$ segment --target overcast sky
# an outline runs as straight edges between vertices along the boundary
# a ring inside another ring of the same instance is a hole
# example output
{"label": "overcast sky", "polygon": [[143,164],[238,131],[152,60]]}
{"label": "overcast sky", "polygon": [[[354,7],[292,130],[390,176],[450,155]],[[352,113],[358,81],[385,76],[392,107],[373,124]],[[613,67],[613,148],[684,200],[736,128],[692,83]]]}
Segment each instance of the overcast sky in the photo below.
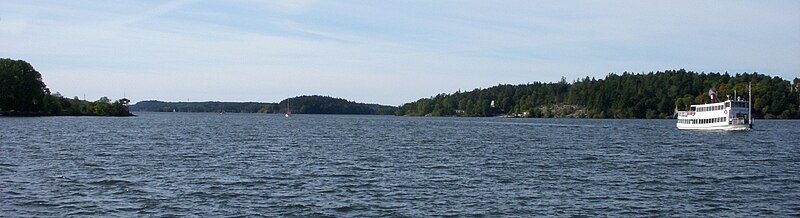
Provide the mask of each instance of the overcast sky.
{"label": "overcast sky", "polygon": [[602,78],[609,73],[661,71],[680,68],[701,72],[758,72],[790,80],[800,76],[800,1],[530,1],[307,1],[299,0],[277,1],[238,0],[220,1],[60,1],[30,1],[0,0],[0,57],[26,60],[37,69],[50,89],[69,97],[86,95],[92,101],[104,95],[117,100],[125,95],[135,102],[152,99],[171,101],[242,101],[277,102],[288,97],[317,94],[338,97],[361,102],[395,105],[438,94],[508,84],[558,81],[563,75],[570,81],[588,76]]}

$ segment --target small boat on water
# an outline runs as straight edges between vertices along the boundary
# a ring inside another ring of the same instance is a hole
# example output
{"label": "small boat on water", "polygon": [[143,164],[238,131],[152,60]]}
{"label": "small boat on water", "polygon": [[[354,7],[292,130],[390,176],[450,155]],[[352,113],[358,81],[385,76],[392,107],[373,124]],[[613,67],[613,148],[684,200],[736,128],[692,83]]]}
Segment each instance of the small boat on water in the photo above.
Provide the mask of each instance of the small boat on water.
{"label": "small boat on water", "polygon": [[292,115],[289,105],[289,101],[287,98],[287,109],[285,114],[284,114],[287,118],[291,116]]}
{"label": "small boat on water", "polygon": [[[685,111],[677,111],[677,128],[684,130],[724,130],[728,131],[745,130],[752,130],[751,104],[752,94],[750,93],[748,99],[744,100],[742,97],[736,96],[732,99],[720,102],[718,102],[715,91],[713,89],[709,91],[712,103],[698,105],[691,105],[689,110]],[[747,89],[751,89],[749,85]]]}

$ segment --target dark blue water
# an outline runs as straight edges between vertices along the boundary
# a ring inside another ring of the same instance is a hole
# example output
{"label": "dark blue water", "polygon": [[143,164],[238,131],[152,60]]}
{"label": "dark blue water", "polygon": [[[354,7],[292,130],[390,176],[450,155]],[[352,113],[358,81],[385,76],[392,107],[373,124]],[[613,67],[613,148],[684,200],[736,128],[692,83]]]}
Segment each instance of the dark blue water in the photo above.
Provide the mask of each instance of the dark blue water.
{"label": "dark blue water", "polygon": [[757,121],[754,132],[711,132],[677,131],[672,120],[501,119],[497,118],[418,118],[383,116],[344,116],[296,115],[288,119],[278,115],[228,114],[145,113],[132,118],[65,117],[0,118],[0,216],[236,216],[240,215],[360,217],[367,216],[497,216],[514,215],[597,216],[800,216],[800,121]]}

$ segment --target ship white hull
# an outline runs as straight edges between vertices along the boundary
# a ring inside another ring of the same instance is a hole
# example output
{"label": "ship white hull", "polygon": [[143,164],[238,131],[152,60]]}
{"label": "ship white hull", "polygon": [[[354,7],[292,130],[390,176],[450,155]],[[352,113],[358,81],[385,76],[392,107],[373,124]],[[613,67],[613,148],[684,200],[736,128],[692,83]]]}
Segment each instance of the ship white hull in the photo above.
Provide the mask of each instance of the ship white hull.
{"label": "ship white hull", "polygon": [[677,128],[683,130],[708,130],[731,131],[742,131],[751,129],[749,124],[739,124],[735,125],[731,124],[717,124],[713,123],[711,124],[677,124]]}
{"label": "ship white hull", "polygon": [[719,102],[696,105],[691,105],[689,110],[685,111],[676,111],[677,122],[676,125],[678,129],[685,130],[706,130],[729,131],[750,130],[752,127],[752,120],[750,114],[750,102],[739,98],[736,100],[727,100],[723,102]]}

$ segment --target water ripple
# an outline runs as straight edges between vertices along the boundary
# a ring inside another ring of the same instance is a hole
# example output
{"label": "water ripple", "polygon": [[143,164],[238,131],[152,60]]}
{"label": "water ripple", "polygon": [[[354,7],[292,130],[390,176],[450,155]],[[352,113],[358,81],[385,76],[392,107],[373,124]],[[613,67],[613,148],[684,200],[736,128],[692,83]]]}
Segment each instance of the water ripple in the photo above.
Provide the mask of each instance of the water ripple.
{"label": "water ripple", "polygon": [[371,116],[328,116],[298,115],[288,119],[272,115],[153,113],[130,118],[65,117],[1,118],[0,134],[0,213],[19,216],[222,216],[357,217],[396,216],[405,217],[454,216],[800,216],[800,147],[797,121],[777,122],[763,121],[758,131],[733,133],[676,131],[672,120],[503,119],[489,118],[422,118]]}

